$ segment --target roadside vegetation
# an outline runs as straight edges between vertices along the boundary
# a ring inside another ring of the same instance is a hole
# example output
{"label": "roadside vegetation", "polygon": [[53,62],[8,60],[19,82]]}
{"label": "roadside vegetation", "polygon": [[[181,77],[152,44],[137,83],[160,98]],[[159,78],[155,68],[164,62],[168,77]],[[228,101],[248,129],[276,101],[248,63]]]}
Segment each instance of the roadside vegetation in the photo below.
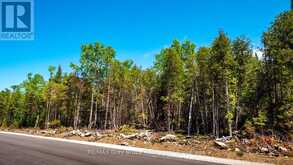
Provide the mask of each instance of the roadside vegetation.
{"label": "roadside vegetation", "polygon": [[[136,65],[130,60],[120,61],[115,58],[115,50],[110,46],[106,46],[100,43],[81,45],[80,64],[70,64],[73,70],[69,73],[63,73],[61,66],[49,67],[50,76],[49,80],[45,80],[42,75],[29,73],[26,79],[20,85],[15,85],[0,92],[0,125],[3,129],[36,128],[32,130],[59,128],[77,130],[81,129],[107,131],[113,130],[113,136],[119,131],[119,137],[128,139],[127,136],[135,134],[135,140],[139,134],[139,130],[151,130],[156,132],[175,136],[176,140],[166,140],[178,143],[186,140],[182,151],[187,152],[184,148],[197,150],[202,149],[204,143],[210,144],[210,139],[217,148],[237,153],[240,157],[248,153],[259,153],[272,156],[292,156],[293,116],[293,11],[288,11],[280,14],[264,34],[262,39],[263,43],[262,55],[258,56],[254,51],[250,42],[246,37],[238,37],[234,40],[230,39],[225,32],[221,31],[209,47],[198,47],[190,41],[182,41],[174,40],[170,46],[161,50],[156,56],[153,67],[144,69]],[[205,137],[206,141],[200,141],[197,146],[194,137]],[[204,154],[214,155],[207,150]],[[232,145],[225,144],[232,140]],[[159,142],[163,135],[160,134]],[[178,137],[184,138],[178,141]],[[249,148],[251,144],[253,149]]]}

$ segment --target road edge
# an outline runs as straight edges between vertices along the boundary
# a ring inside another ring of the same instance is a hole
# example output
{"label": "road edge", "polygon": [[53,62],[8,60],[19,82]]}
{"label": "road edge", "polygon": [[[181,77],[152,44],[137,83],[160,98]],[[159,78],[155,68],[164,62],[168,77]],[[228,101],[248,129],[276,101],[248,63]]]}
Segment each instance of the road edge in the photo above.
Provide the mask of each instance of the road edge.
{"label": "road edge", "polygon": [[150,149],[135,147],[128,146],[124,146],[112,144],[93,142],[75,140],[60,138],[50,137],[20,133],[1,131],[0,130],[0,134],[14,135],[30,137],[56,141],[63,142],[79,144],[93,146],[112,149],[116,150],[120,150],[130,152],[142,154],[148,154],[146,155],[174,158],[192,160],[194,160],[206,162],[217,163],[231,165],[272,165],[274,164],[261,163],[242,160],[238,160],[222,158],[208,156],[200,155],[196,155],[192,154],[175,152],[171,151],[166,151]]}

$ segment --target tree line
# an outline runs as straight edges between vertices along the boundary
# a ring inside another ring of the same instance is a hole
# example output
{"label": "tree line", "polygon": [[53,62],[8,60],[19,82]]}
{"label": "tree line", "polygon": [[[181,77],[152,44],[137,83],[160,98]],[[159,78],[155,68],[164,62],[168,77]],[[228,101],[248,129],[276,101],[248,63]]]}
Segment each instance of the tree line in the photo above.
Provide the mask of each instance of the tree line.
{"label": "tree line", "polygon": [[81,46],[80,64],[70,64],[72,71],[64,74],[61,67],[49,66],[50,77],[46,81],[41,74],[28,74],[26,79],[21,84],[13,86],[0,92],[0,127],[33,127],[48,128],[60,125],[77,129],[82,127],[102,129],[115,129],[127,124],[139,128],[144,128],[165,131],[180,131],[189,134],[208,134],[217,137],[224,135],[232,135],[233,131],[252,129],[259,132],[267,130],[284,134],[292,133],[293,119],[292,93],[293,85],[293,63],[293,11],[288,11],[279,15],[268,30],[263,35],[263,55],[259,57],[254,53],[251,43],[246,37],[238,37],[233,41],[221,30],[209,47],[202,47],[196,48],[195,44],[188,40],[181,42],[175,39],[170,46],[161,50],[156,56],[153,67],[144,69],[138,66],[130,60],[120,61],[115,58],[115,50],[111,47],[98,42]]}

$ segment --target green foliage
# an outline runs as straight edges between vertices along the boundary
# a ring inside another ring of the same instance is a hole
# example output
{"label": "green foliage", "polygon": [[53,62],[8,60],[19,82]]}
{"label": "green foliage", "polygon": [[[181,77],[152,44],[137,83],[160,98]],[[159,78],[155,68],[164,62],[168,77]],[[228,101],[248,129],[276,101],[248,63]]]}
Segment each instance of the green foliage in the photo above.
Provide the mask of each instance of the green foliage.
{"label": "green foliage", "polygon": [[115,55],[115,50],[111,47],[107,47],[102,44],[97,42],[96,44],[83,45],[81,49],[82,49],[81,57],[80,62],[81,66],[80,67],[81,73],[84,78],[93,85],[96,85],[104,79],[108,72],[108,67],[111,63]]}
{"label": "green foliage", "polygon": [[4,118],[1,123],[1,128],[7,128],[8,124],[7,125],[7,120],[8,119]]}
{"label": "green foliage", "polygon": [[231,124],[233,121],[233,116],[234,118],[233,112],[229,111],[226,113],[225,119],[226,118],[227,119],[229,124]]}
{"label": "green foliage", "polygon": [[260,111],[257,117],[253,118],[253,123],[256,127],[260,128],[263,128],[265,125],[267,121],[266,112],[262,111]]}
{"label": "green foliage", "polygon": [[121,125],[123,126],[119,127],[119,132],[128,135],[126,134],[131,134],[139,132],[135,129],[135,127],[128,125]]}
{"label": "green foliage", "polygon": [[49,123],[49,128],[55,129],[56,128],[60,128],[61,126],[61,121],[59,120],[54,120]]}
{"label": "green foliage", "polygon": [[17,121],[13,121],[12,125],[10,125],[10,129],[11,128],[15,129],[20,128],[20,123]]}
{"label": "green foliage", "polygon": [[[286,12],[279,15],[268,30],[263,36],[264,50],[264,58],[260,78],[260,89],[264,94],[262,96],[259,104],[267,112],[269,123],[269,127],[273,129],[285,128],[284,123],[283,117],[285,117],[288,110],[292,109],[292,104],[293,100],[292,96],[293,82],[293,65],[292,61],[293,57],[293,51],[292,47],[293,43],[293,10]],[[287,127],[288,130],[293,129]],[[289,120],[284,120],[287,122]]]}

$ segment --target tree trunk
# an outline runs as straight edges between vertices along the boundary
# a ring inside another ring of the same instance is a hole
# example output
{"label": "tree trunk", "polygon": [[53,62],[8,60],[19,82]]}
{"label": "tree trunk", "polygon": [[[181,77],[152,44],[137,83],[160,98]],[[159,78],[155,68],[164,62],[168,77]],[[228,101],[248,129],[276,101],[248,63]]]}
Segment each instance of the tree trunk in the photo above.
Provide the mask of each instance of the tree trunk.
{"label": "tree trunk", "polygon": [[50,101],[50,99],[47,103],[47,111],[45,123],[45,128],[48,129],[49,128],[50,116],[50,103],[51,105]]}
{"label": "tree trunk", "polygon": [[37,128],[39,125],[39,114],[38,114],[36,119],[34,128]]}
{"label": "tree trunk", "polygon": [[208,120],[208,109],[206,99],[206,94],[204,94],[203,103],[204,104],[205,118],[206,124],[204,128],[205,132],[205,134],[207,134],[210,127]]}
{"label": "tree trunk", "polygon": [[113,124],[112,122],[113,128],[117,129],[115,128],[117,128],[116,123],[116,109],[117,111],[116,106],[116,98],[112,99],[114,100],[113,107],[112,120]]}
{"label": "tree trunk", "polygon": [[201,114],[202,126],[203,129],[206,128],[204,117],[203,109],[202,111],[201,109],[200,114]]}
{"label": "tree trunk", "polygon": [[[229,92],[228,80],[226,80],[225,83],[226,100],[226,104],[227,112],[230,113],[231,113],[230,105]],[[228,118],[229,135],[230,136],[232,136],[232,119],[230,119]]]}
{"label": "tree trunk", "polygon": [[[202,112],[200,109],[200,101],[199,94],[198,83],[196,79],[195,82],[195,86],[196,92],[195,90],[196,94],[195,92],[195,99],[196,97],[195,102],[197,103],[198,107],[198,112],[201,114],[202,122],[204,122]],[[199,118],[197,115],[197,134],[199,134],[200,130],[200,125],[198,121],[198,117]]]}
{"label": "tree trunk", "polygon": [[214,84],[213,82],[213,86],[212,89],[213,87],[212,92],[212,108],[213,122],[213,135],[216,136],[216,111],[215,96],[215,89]]}
{"label": "tree trunk", "polygon": [[110,102],[110,79],[108,80],[107,95],[106,109],[105,116],[104,129],[107,129],[108,115],[109,106]]}
{"label": "tree trunk", "polygon": [[179,102],[178,109],[178,118],[177,129],[180,129],[181,125],[181,102]]}
{"label": "tree trunk", "polygon": [[238,124],[241,111],[240,100],[241,92],[242,90],[240,85],[238,85],[237,91],[236,110],[235,125],[235,130],[238,130]]}
{"label": "tree trunk", "polygon": [[76,114],[74,123],[74,127],[76,130],[79,126],[79,117],[81,105],[81,96],[78,96],[77,105],[76,110]]}
{"label": "tree trunk", "polygon": [[170,134],[171,130],[171,108],[170,101],[168,101],[167,114],[168,112],[167,116],[168,120],[167,118],[168,122],[168,131]]}
{"label": "tree trunk", "polygon": [[146,122],[145,115],[146,117],[144,106],[143,97],[142,95],[141,103],[142,115],[143,113],[142,117],[143,121],[143,127],[146,128]]}
{"label": "tree trunk", "polygon": [[95,104],[94,118],[93,127],[96,127],[97,125],[97,120],[98,106],[98,102],[96,99]]}
{"label": "tree trunk", "polygon": [[88,129],[91,129],[92,125],[92,117],[93,113],[94,99],[94,88],[92,88],[91,95],[91,102],[90,113],[89,120]]}
{"label": "tree trunk", "polygon": [[191,129],[191,125],[192,113],[193,99],[193,88],[192,90],[190,102],[189,108],[188,119],[188,136],[190,136]]}
{"label": "tree trunk", "polygon": [[238,97],[237,100],[236,112],[235,123],[235,130],[238,130],[238,124],[241,111],[240,102]]}
{"label": "tree trunk", "polygon": [[213,135],[216,136],[217,139],[219,136],[219,119],[218,121],[219,117],[218,104],[218,99],[220,99],[215,97],[216,93],[216,87],[214,83],[213,84],[212,100],[213,104]]}
{"label": "tree trunk", "polygon": [[215,114],[216,113],[215,117],[216,116],[215,124],[216,128],[215,126],[216,130],[216,138],[219,138],[219,106],[218,99],[216,99],[215,103],[216,101],[215,112],[216,110]]}
{"label": "tree trunk", "polygon": [[117,112],[119,116],[118,119],[118,123],[117,121],[118,125],[119,126],[120,126],[122,122],[122,118],[123,108],[123,99],[124,99],[122,91],[120,91],[120,101]]}

